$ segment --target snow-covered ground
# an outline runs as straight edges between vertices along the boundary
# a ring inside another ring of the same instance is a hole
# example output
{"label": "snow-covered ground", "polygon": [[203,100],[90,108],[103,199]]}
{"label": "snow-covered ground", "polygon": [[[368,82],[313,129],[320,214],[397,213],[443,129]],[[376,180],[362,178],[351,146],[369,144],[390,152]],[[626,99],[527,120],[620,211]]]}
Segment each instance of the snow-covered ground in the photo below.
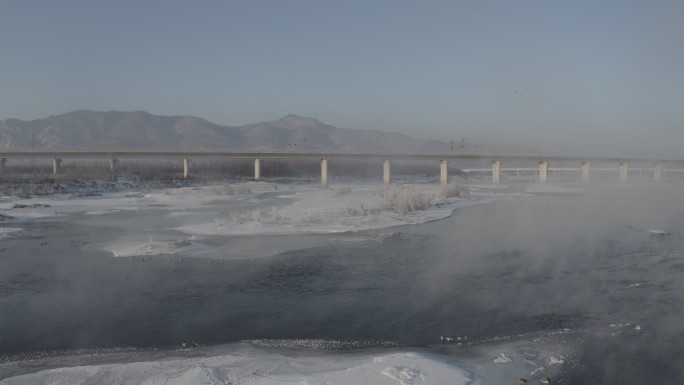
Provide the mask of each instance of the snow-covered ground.
{"label": "snow-covered ground", "polygon": [[417,384],[468,384],[471,377],[470,373],[459,367],[412,352],[402,352],[382,355],[341,357],[336,355],[289,357],[283,355],[262,352],[247,354],[235,353],[215,356],[160,360],[151,362],[82,366],[54,369],[7,379],[1,382],[8,385],[46,384],[63,385],[96,384],[164,384],[168,385],[233,384],[273,385],[318,384],[336,385],[349,384],[400,385]]}
{"label": "snow-covered ground", "polygon": [[[97,194],[63,194],[22,199],[8,196],[0,198],[0,213],[6,217],[0,237],[21,230],[21,222],[40,220],[58,220],[68,214],[81,214],[91,216],[104,216],[125,211],[153,210],[158,217],[154,230],[143,228],[135,236],[111,240],[100,247],[118,257],[145,256],[163,254],[196,253],[203,249],[202,240],[210,236],[312,234],[346,233],[382,229],[402,225],[419,224],[448,217],[457,208],[489,202],[514,195],[503,191],[500,187],[472,186],[468,197],[445,197],[439,184],[415,183],[387,186],[376,183],[353,183],[337,184],[325,190],[316,184],[257,182],[243,182],[231,184],[168,188],[145,191],[130,190]],[[134,228],[137,224],[123,222],[122,226]],[[169,236],[167,232],[175,232],[175,236]]]}
{"label": "snow-covered ground", "polygon": [[[576,338],[576,333],[566,330],[541,332],[526,336],[520,336],[511,341],[480,341],[468,346],[466,352],[461,344],[444,344],[428,349],[412,349],[392,347],[338,352],[336,348],[347,344],[342,341],[308,340],[258,340],[232,344],[178,349],[174,351],[152,351],[122,350],[83,352],[39,357],[31,360],[30,368],[47,367],[51,369],[16,375],[0,381],[4,385],[51,384],[55,385],[116,384],[179,384],[212,384],[293,385],[298,384],[321,385],[402,385],[425,384],[478,385],[516,383],[520,377],[528,378],[534,384],[544,376],[555,376],[566,360],[572,361],[576,347],[571,341]],[[0,363],[0,370],[21,371],[21,363]],[[428,350],[442,350],[440,354]]]}

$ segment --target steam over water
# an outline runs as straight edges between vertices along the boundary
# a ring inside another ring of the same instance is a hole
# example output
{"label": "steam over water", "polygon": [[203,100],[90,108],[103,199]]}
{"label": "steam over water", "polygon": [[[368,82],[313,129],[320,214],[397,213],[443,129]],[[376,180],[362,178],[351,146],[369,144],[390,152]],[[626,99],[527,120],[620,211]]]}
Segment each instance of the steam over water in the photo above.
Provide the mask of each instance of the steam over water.
{"label": "steam over water", "polygon": [[[680,185],[660,185],[607,187],[579,195],[546,195],[516,198],[460,209],[449,219],[423,224],[348,235],[287,236],[289,242],[300,238],[303,247],[268,258],[222,260],[223,254],[261,248],[278,237],[213,237],[207,243],[217,247],[215,258],[142,257],[118,258],[91,246],[125,234],[127,230],[106,224],[124,216],[131,221],[171,220],[154,210],[89,217],[75,215],[59,221],[31,222],[21,235],[0,240],[0,354],[15,364],[0,368],[0,379],[43,369],[15,362],[45,356],[66,357],[77,349],[110,350],[122,347],[172,349],[183,340],[196,340],[207,346],[248,340],[274,350],[288,340],[325,341],[315,348],[336,349],[361,348],[379,351],[406,346],[464,362],[492,362],[495,357],[481,357],[482,349],[516,341],[549,338],[567,354],[554,372],[556,383],[615,384],[678,383],[684,381],[684,244],[684,213]],[[440,343],[439,335],[469,336],[461,345]],[[663,229],[669,236],[652,236],[648,229]],[[521,376],[533,377],[527,371],[509,379],[511,384]],[[60,365],[46,359],[45,368]],[[331,341],[352,341],[346,346]]]}

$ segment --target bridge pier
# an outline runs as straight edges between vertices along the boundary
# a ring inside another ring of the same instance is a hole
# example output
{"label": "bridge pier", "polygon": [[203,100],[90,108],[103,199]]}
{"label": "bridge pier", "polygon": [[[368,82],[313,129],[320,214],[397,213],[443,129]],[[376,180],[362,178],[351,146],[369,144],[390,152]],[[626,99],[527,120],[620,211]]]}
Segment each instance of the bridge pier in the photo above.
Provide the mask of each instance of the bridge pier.
{"label": "bridge pier", "polygon": [[663,174],[662,165],[659,163],[655,165],[654,170],[654,180],[657,182],[661,182],[662,180]]}
{"label": "bridge pier", "polygon": [[542,183],[547,183],[548,181],[548,161],[540,161],[539,164],[539,182]]}
{"label": "bridge pier", "polygon": [[189,177],[189,170],[190,158],[187,158],[187,157],[183,159],[183,178],[186,179]]}
{"label": "bridge pier", "polygon": [[55,175],[58,174],[60,165],[61,165],[61,158],[56,157],[52,159],[53,174]]}
{"label": "bridge pier", "polygon": [[446,160],[441,160],[440,163],[440,185],[444,185],[448,184],[448,161]]}
{"label": "bridge pier", "polygon": [[384,159],[383,162],[383,182],[386,186],[387,185],[391,183],[391,177],[390,160],[388,159]]}
{"label": "bridge pier", "polygon": [[[515,155],[440,153],[431,152],[407,154],[397,152],[369,153],[356,153],[309,150],[296,152],[275,150],[260,152],[252,150],[206,150],[142,149],[120,150],[112,149],[90,150],[10,150],[6,149],[0,152],[0,172],[11,172],[13,163],[6,163],[11,159],[22,159],[35,168],[35,161],[51,162],[53,174],[57,174],[71,172],[78,163],[71,164],[65,169],[61,169],[62,157],[73,159],[93,159],[106,160],[107,166],[102,167],[101,172],[108,170],[113,173],[122,170],[121,159],[166,159],[176,163],[180,159],[183,163],[183,178],[189,178],[189,169],[190,157],[203,159],[212,158],[242,159],[242,166],[245,160],[252,158],[254,162],[254,180],[261,180],[262,156],[266,159],[318,159],[321,163],[321,185],[329,187],[328,168],[328,159],[354,159],[359,158],[383,161],[383,184],[392,183],[391,170],[391,159],[417,159],[435,161],[440,160],[439,184],[449,183],[449,160],[462,160],[491,162],[491,168],[478,162],[477,168],[464,170],[468,172],[478,173],[482,177],[491,171],[491,183],[497,184],[502,182],[503,162],[513,162],[504,171],[524,175],[528,173],[539,175],[538,183],[548,183],[556,174],[561,175],[570,172],[583,182],[588,182],[592,177],[596,179],[605,172],[614,173],[613,181],[618,183],[635,182],[628,177],[639,175],[656,182],[682,177],[684,173],[684,158],[678,159],[643,157],[608,157],[545,155]],[[574,163],[567,167],[558,167],[565,163]],[[271,170],[276,173],[280,170]]]}
{"label": "bridge pier", "polygon": [[261,179],[261,162],[260,158],[254,158],[254,178],[257,182],[258,181]]}
{"label": "bridge pier", "polygon": [[626,162],[620,162],[619,167],[619,176],[620,182],[624,182],[623,183],[627,182],[628,176],[628,163]]}
{"label": "bridge pier", "polygon": [[323,188],[328,188],[328,163],[327,159],[321,159],[321,184]]}
{"label": "bridge pier", "polygon": [[590,163],[588,162],[583,162],[581,166],[581,178],[582,182],[588,182],[590,177]]}
{"label": "bridge pier", "polygon": [[119,163],[117,158],[114,158],[112,157],[108,159],[109,169],[111,173],[114,173],[118,164]]}
{"label": "bridge pier", "polygon": [[496,184],[500,183],[501,177],[501,161],[495,159],[492,163],[492,183]]}

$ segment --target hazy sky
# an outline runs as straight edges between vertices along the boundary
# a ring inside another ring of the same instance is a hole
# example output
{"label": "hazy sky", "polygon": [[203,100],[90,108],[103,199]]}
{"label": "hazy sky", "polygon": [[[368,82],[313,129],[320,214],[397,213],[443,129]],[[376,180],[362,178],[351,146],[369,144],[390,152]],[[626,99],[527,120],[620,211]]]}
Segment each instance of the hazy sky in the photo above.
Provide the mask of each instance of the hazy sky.
{"label": "hazy sky", "polygon": [[326,123],[345,128],[372,128],[405,133],[418,138],[518,144],[541,149],[550,144],[596,153],[607,147],[630,147],[647,153],[659,149],[684,156],[684,47],[684,1],[487,0],[439,1],[341,1],[307,0],[181,1],[5,0],[0,3],[0,118],[35,119],[79,109],[108,110],[142,110],[161,115],[196,115],[216,123],[232,125],[274,120],[290,113],[315,117]]}

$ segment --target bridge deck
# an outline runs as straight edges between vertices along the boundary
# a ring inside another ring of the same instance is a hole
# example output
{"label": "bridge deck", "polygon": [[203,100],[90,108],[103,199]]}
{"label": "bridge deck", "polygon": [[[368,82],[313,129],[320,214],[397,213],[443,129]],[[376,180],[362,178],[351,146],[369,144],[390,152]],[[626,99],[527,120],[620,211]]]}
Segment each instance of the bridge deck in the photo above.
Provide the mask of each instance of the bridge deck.
{"label": "bridge deck", "polygon": [[486,154],[438,152],[433,153],[423,152],[350,152],[319,150],[301,151],[284,151],[249,149],[145,149],[50,149],[39,150],[0,150],[0,158],[148,158],[256,158],[275,159],[312,158],[327,159],[342,158],[365,159],[389,159],[482,160],[493,160],[508,161],[517,160],[559,162],[626,162],[684,164],[684,159],[647,157],[607,156],[576,156],[541,154]]}

